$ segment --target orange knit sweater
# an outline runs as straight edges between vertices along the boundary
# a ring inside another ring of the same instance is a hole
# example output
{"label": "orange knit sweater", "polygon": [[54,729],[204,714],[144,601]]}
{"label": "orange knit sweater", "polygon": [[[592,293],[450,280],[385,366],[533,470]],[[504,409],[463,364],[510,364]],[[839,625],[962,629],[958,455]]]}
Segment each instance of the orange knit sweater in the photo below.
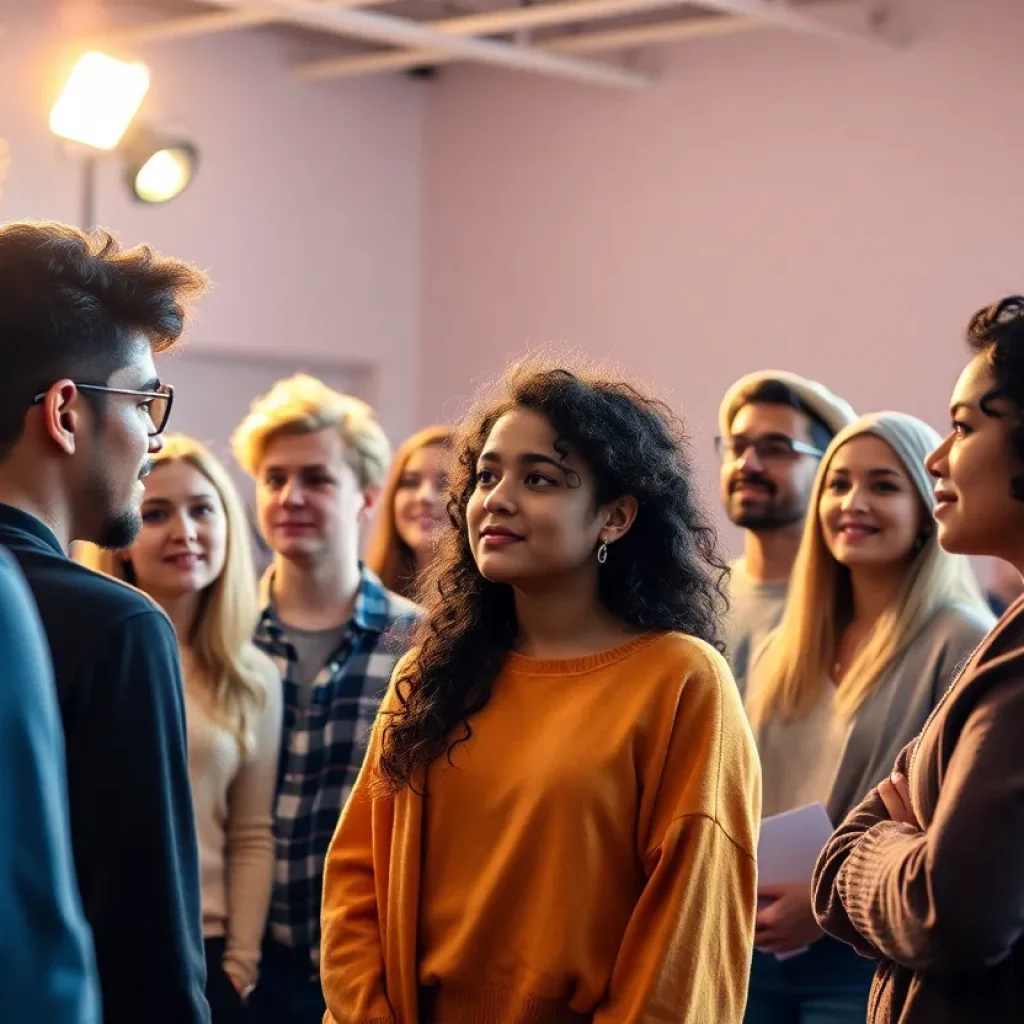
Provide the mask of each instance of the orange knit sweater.
{"label": "orange knit sweater", "polygon": [[472,719],[472,738],[429,769],[425,801],[407,789],[392,797],[372,795],[380,739],[375,728],[364,768],[336,831],[325,865],[321,974],[331,1024],[627,1024],[739,1024],[744,1012],[756,906],[755,850],[760,812],[760,776],[755,748],[735,685],[723,659],[706,644],[678,634],[660,634],[590,658],[551,662],[509,655],[487,707]]}

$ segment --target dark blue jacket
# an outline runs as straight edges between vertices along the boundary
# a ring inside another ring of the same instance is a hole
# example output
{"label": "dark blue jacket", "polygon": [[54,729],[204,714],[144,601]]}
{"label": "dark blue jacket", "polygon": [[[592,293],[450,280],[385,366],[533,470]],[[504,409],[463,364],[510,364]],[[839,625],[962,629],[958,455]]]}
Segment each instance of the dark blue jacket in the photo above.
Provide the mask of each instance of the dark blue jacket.
{"label": "dark blue jacket", "polygon": [[72,848],[83,909],[92,931],[106,1024],[209,1024],[209,1010],[206,1000],[197,845],[188,772],[182,681],[175,633],[164,613],[141,592],[69,560],[50,528],[32,516],[0,503],[0,540],[18,561],[38,608],[51,652],[66,753]]}
{"label": "dark blue jacket", "polygon": [[84,917],[73,872],[68,815],[63,740],[48,649],[32,597],[12,558],[0,549],[0,1000],[3,1020],[9,1024],[37,1024],[46,1020],[73,1024],[96,1024],[100,1019],[99,993],[91,935]]}

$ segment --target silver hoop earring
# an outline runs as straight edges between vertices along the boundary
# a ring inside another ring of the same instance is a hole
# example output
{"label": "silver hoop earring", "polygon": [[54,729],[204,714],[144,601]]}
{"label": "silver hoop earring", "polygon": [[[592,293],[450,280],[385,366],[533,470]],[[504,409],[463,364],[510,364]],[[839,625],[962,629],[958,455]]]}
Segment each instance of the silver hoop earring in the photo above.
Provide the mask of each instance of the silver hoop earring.
{"label": "silver hoop earring", "polygon": [[597,560],[600,565],[606,564],[608,557],[608,546],[606,542],[602,542],[597,551]]}

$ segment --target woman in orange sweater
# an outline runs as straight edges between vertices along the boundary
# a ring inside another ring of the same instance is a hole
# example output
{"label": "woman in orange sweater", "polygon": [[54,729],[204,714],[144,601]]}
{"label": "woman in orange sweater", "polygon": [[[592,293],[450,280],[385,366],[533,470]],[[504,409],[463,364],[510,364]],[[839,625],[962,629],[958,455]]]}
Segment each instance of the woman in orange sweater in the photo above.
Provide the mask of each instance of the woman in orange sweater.
{"label": "woman in orange sweater", "polygon": [[460,428],[455,438],[449,510],[454,526],[445,532],[426,592],[428,613],[413,653],[398,665],[363,767],[328,853],[324,887],[321,976],[329,1013],[335,1024],[642,1024],[739,1024],[745,1001],[756,904],[755,847],[760,808],[760,769],[737,689],[717,648],[722,563],[693,487],[684,440],[669,409],[630,385],[535,362],[514,368]]}

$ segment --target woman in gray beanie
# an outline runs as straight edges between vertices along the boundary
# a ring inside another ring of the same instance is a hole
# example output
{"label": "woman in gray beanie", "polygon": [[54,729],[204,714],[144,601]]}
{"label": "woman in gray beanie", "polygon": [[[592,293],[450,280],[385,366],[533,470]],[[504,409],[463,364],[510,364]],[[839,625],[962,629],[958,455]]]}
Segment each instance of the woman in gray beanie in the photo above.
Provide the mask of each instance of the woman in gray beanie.
{"label": "woman in gray beanie", "polygon": [[[931,514],[935,498],[924,461],[941,439],[922,421],[902,413],[884,412],[861,417],[834,437],[820,464],[782,621],[758,652],[750,676],[747,706],[762,762],[765,817],[819,801],[836,824],[888,773],[897,754],[919,731],[965,659],[994,622],[966,558],[948,554],[938,545]],[[746,1021],[864,1022],[874,964],[822,933],[813,916],[808,882],[761,890]]]}

